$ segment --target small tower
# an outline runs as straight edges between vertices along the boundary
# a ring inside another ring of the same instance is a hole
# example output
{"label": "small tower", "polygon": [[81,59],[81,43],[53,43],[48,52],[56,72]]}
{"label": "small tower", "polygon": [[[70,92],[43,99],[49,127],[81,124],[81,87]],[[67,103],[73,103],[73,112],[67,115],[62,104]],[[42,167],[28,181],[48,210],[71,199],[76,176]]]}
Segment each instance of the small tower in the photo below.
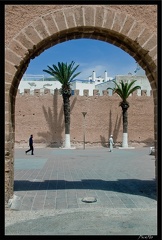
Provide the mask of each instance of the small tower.
{"label": "small tower", "polygon": [[96,79],[96,74],[94,70],[92,73],[92,80],[95,81]]}
{"label": "small tower", "polygon": [[104,80],[106,83],[107,79],[107,71],[105,71],[104,76]]}

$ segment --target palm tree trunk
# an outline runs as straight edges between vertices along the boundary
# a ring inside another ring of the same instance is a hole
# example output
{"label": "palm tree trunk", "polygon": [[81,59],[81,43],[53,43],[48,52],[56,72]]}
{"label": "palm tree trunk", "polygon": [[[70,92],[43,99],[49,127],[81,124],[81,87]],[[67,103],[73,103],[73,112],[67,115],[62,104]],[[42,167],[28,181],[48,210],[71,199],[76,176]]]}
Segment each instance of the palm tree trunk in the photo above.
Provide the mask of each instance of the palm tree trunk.
{"label": "palm tree trunk", "polygon": [[128,115],[127,108],[123,108],[122,111],[123,109],[123,133],[127,133],[128,121]]}
{"label": "palm tree trunk", "polygon": [[63,94],[64,111],[64,115],[65,127],[65,148],[71,148],[70,139],[70,98],[69,100],[70,96],[67,94]]}
{"label": "palm tree trunk", "polygon": [[127,131],[128,125],[128,114],[127,109],[129,109],[125,107],[124,109],[124,107],[122,108],[123,114],[123,134],[122,147],[128,147],[128,135]]}

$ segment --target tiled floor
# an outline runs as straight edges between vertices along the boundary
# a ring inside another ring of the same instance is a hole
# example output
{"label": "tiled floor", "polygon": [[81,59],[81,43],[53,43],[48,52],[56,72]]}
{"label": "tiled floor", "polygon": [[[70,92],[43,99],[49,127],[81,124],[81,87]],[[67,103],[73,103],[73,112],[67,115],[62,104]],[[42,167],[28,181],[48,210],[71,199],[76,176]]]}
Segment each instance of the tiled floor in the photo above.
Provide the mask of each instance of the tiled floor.
{"label": "tiled floor", "polygon": [[[144,208],[153,207],[157,205],[156,196],[156,185],[154,173],[155,171],[155,163],[154,156],[149,156],[149,148],[145,147],[141,148],[124,150],[116,149],[111,153],[107,148],[89,149],[60,149],[36,148],[33,156],[29,154],[25,156],[25,149],[15,149],[15,175],[14,191],[15,195],[21,197],[19,203],[19,210],[59,209],[80,208],[100,206],[111,208]],[[97,197],[97,202],[87,204],[81,201],[85,197]]]}

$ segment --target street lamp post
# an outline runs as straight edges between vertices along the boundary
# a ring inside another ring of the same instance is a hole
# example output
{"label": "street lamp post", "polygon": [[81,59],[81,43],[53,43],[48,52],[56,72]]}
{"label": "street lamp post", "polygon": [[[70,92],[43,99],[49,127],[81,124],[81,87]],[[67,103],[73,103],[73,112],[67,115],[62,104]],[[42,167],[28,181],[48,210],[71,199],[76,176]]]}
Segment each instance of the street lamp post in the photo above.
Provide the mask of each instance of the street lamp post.
{"label": "street lamp post", "polygon": [[86,112],[82,112],[84,120],[84,134],[83,138],[84,148],[85,150],[85,115],[88,113]]}

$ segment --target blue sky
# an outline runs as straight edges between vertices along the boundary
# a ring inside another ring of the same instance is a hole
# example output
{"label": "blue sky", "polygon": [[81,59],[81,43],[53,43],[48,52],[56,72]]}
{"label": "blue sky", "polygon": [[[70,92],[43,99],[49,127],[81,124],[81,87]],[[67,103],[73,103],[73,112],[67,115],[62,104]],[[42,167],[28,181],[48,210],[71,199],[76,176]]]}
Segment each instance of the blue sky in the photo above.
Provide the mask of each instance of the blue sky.
{"label": "blue sky", "polygon": [[65,62],[69,63],[74,60],[75,65],[79,65],[76,72],[81,72],[77,77],[77,79],[85,79],[92,75],[92,71],[96,71],[96,77],[100,76],[104,77],[104,72],[107,71],[109,77],[114,77],[117,75],[127,75],[130,71],[133,75],[137,65],[135,60],[128,54],[121,49],[113,45],[99,40],[83,39],[79,39],[75,40],[70,40],[56,45],[46,50],[36,58],[30,61],[30,63],[25,73],[26,74],[33,74],[44,75],[48,76],[49,75],[42,70],[47,69],[47,65],[51,66],[53,64],[57,65],[59,61],[60,62]]}

